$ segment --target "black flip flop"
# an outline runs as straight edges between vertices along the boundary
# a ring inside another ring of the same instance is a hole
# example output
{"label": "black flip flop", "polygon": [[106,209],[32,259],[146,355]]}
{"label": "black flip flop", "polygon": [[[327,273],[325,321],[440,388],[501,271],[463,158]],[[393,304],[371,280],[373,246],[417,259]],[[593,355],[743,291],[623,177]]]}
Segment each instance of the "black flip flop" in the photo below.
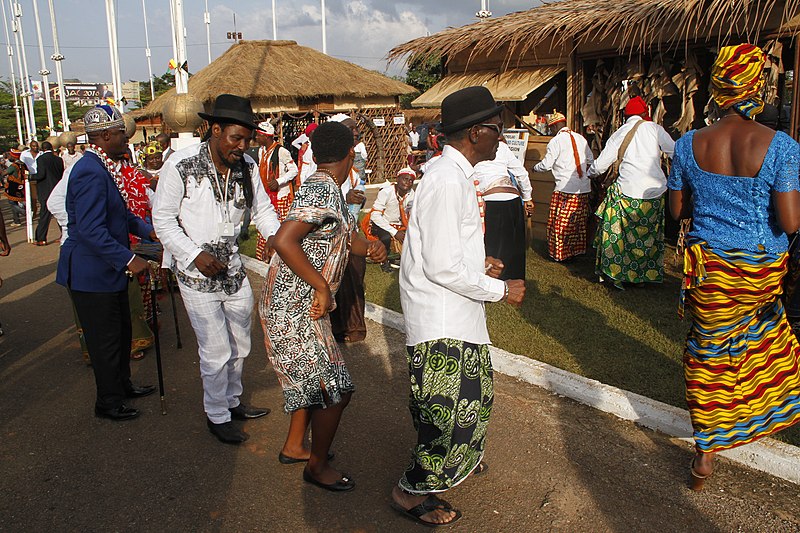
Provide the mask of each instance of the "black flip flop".
{"label": "black flip flop", "polygon": [[344,492],[352,490],[355,488],[355,482],[347,475],[343,473],[341,479],[331,484],[326,484],[317,480],[304,469],[303,476],[303,480],[309,483],[329,491],[336,492]]}
{"label": "black flip flop", "polygon": [[483,474],[487,472],[489,468],[487,463],[486,463],[482,461],[473,469],[472,475],[478,476]]}
{"label": "black flip flop", "polygon": [[[438,527],[449,526],[455,523],[463,516],[459,510],[455,509],[448,503],[431,494],[420,504],[410,509],[405,509],[395,502],[391,502],[392,507],[404,516],[412,520],[421,525],[428,527]],[[455,515],[450,521],[442,523],[435,523],[424,520],[420,517],[435,510],[442,510],[455,513]]]}

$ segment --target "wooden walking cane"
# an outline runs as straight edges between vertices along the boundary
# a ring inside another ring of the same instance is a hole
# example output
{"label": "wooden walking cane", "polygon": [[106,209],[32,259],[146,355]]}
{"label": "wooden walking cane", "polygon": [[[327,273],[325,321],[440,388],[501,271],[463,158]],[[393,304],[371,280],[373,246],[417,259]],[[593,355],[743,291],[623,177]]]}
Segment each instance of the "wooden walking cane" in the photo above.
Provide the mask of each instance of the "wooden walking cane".
{"label": "wooden walking cane", "polygon": [[154,336],[158,382],[160,398],[161,410],[162,416],[167,414],[166,408],[161,353],[157,314],[157,293],[156,289],[157,283],[157,279],[154,273],[159,271],[160,265],[156,262],[150,261],[150,270],[149,274],[151,301],[152,301],[152,328]]}

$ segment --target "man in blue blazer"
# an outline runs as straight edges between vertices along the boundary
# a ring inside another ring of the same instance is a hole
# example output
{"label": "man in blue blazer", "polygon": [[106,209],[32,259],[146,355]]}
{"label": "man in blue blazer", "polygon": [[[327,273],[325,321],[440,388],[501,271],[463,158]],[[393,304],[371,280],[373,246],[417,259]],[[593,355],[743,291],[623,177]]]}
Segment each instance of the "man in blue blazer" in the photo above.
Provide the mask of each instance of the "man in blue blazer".
{"label": "man in blue blazer", "polygon": [[103,104],[88,111],[84,118],[86,132],[90,143],[84,156],[72,167],[66,201],[68,220],[68,237],[61,249],[56,282],[68,288],[82,326],[96,380],[97,396],[95,407],[96,416],[119,421],[138,417],[139,411],[124,405],[125,398],[145,396],[155,391],[153,386],[135,387],[130,380],[131,321],[127,289],[129,273],[138,274],[148,269],[148,262],[130,251],[129,233],[144,237],[155,238],[153,228],[128,210],[119,164],[126,152],[128,140],[122,116],[117,109]]}

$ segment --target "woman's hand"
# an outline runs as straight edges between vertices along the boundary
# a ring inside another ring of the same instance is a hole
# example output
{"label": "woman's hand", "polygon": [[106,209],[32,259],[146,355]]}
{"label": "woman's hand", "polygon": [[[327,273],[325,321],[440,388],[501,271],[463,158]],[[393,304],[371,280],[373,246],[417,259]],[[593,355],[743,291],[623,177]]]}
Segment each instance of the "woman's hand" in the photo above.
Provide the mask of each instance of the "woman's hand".
{"label": "woman's hand", "polygon": [[332,303],[332,295],[329,287],[326,283],[322,289],[315,289],[312,298],[312,304],[310,310],[310,317],[314,320],[318,320],[327,314],[331,307]]}

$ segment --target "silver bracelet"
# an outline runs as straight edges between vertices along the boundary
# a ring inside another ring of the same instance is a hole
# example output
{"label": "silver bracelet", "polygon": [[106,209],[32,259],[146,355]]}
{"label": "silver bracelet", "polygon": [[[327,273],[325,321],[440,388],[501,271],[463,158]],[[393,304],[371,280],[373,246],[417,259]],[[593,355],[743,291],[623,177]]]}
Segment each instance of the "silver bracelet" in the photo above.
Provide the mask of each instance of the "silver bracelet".
{"label": "silver bracelet", "polygon": [[508,299],[509,291],[509,287],[506,281],[504,281],[504,295],[501,301],[506,300]]}

